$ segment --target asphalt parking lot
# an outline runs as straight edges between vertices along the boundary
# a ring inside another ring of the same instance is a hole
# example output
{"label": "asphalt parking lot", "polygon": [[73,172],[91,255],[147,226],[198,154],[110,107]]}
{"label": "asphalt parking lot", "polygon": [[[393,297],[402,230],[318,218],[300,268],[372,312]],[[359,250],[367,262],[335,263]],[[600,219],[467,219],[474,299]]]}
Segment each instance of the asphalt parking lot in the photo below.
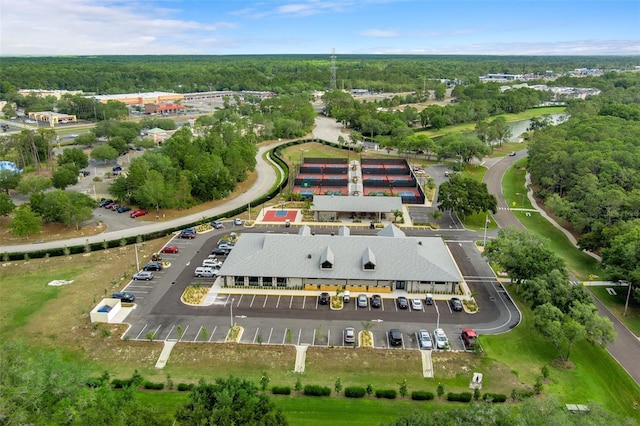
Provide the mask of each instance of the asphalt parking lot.
{"label": "asphalt parking lot", "polygon": [[[422,310],[399,309],[394,296],[383,293],[381,308],[373,308],[369,302],[367,308],[359,308],[356,302],[357,294],[351,294],[351,303],[345,303],[342,310],[333,310],[327,305],[320,304],[318,295],[287,294],[287,290],[281,290],[279,294],[226,294],[222,288],[208,306],[187,306],[179,300],[187,285],[213,286],[215,278],[195,278],[193,272],[210,253],[222,236],[238,229],[227,223],[227,228],[199,234],[193,239],[174,238],[166,243],[178,247],[180,253],[163,255],[163,260],[170,262],[171,266],[155,272],[152,281],[131,281],[123,290],[136,295],[136,307],[126,320],[131,326],[124,335],[130,340],[173,340],[197,342],[223,342],[232,324],[241,325],[244,330],[239,342],[249,344],[286,344],[328,346],[352,346],[343,342],[344,327],[354,327],[358,332],[369,326],[374,336],[374,346],[378,348],[419,349],[415,333],[420,329],[432,330],[438,327],[443,328],[448,336],[451,349],[462,350],[463,346],[458,334],[463,327],[483,326],[500,318],[498,310],[484,309],[478,314],[451,311],[447,300],[436,300],[433,305],[423,304]],[[453,252],[464,273],[477,274],[471,264],[473,260],[465,252],[462,243],[456,243]],[[402,331],[402,345],[391,347],[387,334],[392,327]],[[265,232],[259,229],[243,229],[243,232]],[[487,297],[487,303],[497,303],[496,299]],[[217,256],[223,261],[225,256]],[[140,262],[141,269],[145,262]]]}

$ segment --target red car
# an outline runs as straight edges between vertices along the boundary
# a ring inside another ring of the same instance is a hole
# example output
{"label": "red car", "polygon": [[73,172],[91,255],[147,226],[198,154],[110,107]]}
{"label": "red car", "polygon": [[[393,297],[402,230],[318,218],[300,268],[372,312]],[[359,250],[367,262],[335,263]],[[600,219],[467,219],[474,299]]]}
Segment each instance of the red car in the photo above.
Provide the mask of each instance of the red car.
{"label": "red car", "polygon": [[171,246],[165,246],[165,247],[161,249],[161,253],[170,253],[172,254],[179,253],[179,248],[173,245],[169,245]]}
{"label": "red car", "polygon": [[139,217],[148,214],[148,211],[143,209],[139,209],[130,213],[130,217],[133,218]]}

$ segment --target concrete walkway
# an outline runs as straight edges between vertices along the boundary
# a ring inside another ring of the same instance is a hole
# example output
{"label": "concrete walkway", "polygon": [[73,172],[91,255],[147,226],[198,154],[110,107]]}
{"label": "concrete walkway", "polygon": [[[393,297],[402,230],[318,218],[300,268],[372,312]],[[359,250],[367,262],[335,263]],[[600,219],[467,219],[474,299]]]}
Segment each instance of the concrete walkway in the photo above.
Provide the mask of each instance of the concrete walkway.
{"label": "concrete walkway", "polygon": [[176,345],[177,341],[173,340],[165,340],[163,349],[159,357],[155,366],[156,369],[160,369],[164,368],[168,360],[174,346]]}
{"label": "concrete walkway", "polygon": [[296,345],[296,357],[295,361],[294,372],[299,373],[304,373],[305,369],[306,358],[306,354],[308,346],[306,345]]}
{"label": "concrete walkway", "polygon": [[433,378],[434,376],[433,366],[432,359],[432,350],[420,350],[421,355],[422,359],[423,377],[428,378]]}

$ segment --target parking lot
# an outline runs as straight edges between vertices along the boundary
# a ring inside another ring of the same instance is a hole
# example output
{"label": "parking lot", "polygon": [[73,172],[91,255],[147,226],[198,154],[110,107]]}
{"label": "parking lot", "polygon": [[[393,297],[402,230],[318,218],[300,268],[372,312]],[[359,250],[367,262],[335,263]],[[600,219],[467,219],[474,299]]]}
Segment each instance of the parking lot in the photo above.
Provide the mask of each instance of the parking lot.
{"label": "parking lot", "polygon": [[[367,327],[373,332],[375,348],[419,349],[416,333],[419,329],[426,329],[432,334],[435,327],[443,328],[449,339],[450,349],[461,351],[464,347],[460,338],[461,329],[472,325],[482,316],[491,319],[488,310],[480,316],[452,311],[447,300],[436,299],[432,305],[425,304],[424,295],[415,295],[423,301],[421,309],[414,310],[411,303],[404,309],[399,308],[394,295],[383,293],[380,308],[371,307],[371,293],[367,294],[367,307],[358,307],[357,294],[351,294],[351,301],[340,310],[332,310],[328,304],[320,304],[318,294],[274,288],[274,295],[248,289],[243,292],[231,294],[223,288],[211,294],[206,304],[201,306],[187,306],[179,300],[188,285],[212,286],[216,278],[194,277],[194,270],[207,258],[222,236],[236,229],[229,220],[226,228],[198,234],[194,239],[173,238],[166,244],[176,246],[180,252],[162,254],[163,260],[170,263],[170,267],[153,272],[154,278],[149,281],[131,281],[123,290],[136,296],[136,307],[126,320],[131,324],[125,335],[130,340],[170,340],[196,342],[224,342],[231,325],[236,324],[244,328],[239,343],[252,344],[287,344],[325,346],[354,346],[343,342],[344,327],[354,327],[357,333]],[[394,347],[389,344],[388,331],[394,328],[402,332],[402,344]],[[225,256],[216,256],[224,262]],[[242,232],[252,232],[246,228]],[[406,297],[411,301],[412,295]]]}

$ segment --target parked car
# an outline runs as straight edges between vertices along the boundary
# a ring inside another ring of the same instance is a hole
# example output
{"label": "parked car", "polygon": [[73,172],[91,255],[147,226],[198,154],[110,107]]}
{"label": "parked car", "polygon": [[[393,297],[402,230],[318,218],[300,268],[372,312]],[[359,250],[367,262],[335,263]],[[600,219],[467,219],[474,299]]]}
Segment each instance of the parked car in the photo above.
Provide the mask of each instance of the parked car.
{"label": "parked car", "polygon": [[431,294],[427,294],[425,298],[425,304],[428,305],[433,305],[433,295]]}
{"label": "parked car", "polygon": [[213,258],[215,259],[206,258],[208,259],[204,259],[201,265],[206,267],[206,266],[214,268],[219,268],[221,267],[223,263],[217,259]]}
{"label": "parked car", "polygon": [[128,303],[133,303],[135,300],[135,295],[125,292],[116,292],[112,294],[112,298],[119,299],[123,302]]}
{"label": "parked car", "polygon": [[133,280],[150,280],[154,277],[152,272],[143,270],[134,274],[133,275]]}
{"label": "parked car", "polygon": [[355,329],[352,327],[348,327],[343,330],[343,337],[344,343],[349,344],[351,344],[355,343]]}
{"label": "parked car", "polygon": [[475,348],[478,343],[477,339],[477,335],[475,331],[473,329],[467,328],[463,328],[461,332],[461,337],[465,346],[466,349],[471,350]]}
{"label": "parked car", "polygon": [[399,309],[408,309],[408,305],[409,306],[407,298],[403,296],[399,296],[401,297],[397,297],[396,301]]}
{"label": "parked car", "polygon": [[119,213],[122,213],[127,212],[132,210],[131,207],[126,206],[122,206],[117,209],[118,214]]}
{"label": "parked car", "polygon": [[243,225],[243,221],[239,218],[235,218],[234,221],[234,226],[239,226]]}
{"label": "parked car", "polygon": [[231,249],[230,249],[218,247],[216,248],[214,248],[211,252],[211,254],[216,255],[225,255],[225,256],[229,254]]}
{"label": "parked car", "polygon": [[380,295],[373,295],[371,299],[371,307],[374,308],[380,308],[382,304],[382,300]]}
{"label": "parked car", "polygon": [[392,329],[388,331],[389,344],[392,346],[398,346],[402,345],[402,335],[399,329]]}
{"label": "parked car", "polygon": [[194,274],[197,277],[214,277],[217,275],[218,269],[210,267],[201,266],[196,268]]}
{"label": "parked car", "polygon": [[428,330],[422,329],[416,333],[417,340],[421,349],[425,349],[429,350],[433,349],[433,342],[429,333]]}
{"label": "parked car", "polygon": [[448,344],[448,339],[443,329],[437,328],[439,329],[435,329],[433,334],[434,336],[435,347],[438,349],[444,349],[448,348],[449,342]]}
{"label": "parked car", "polygon": [[151,262],[144,265],[143,268],[144,271],[160,271],[164,268],[163,267],[162,263],[158,262]]}
{"label": "parked car", "polygon": [[349,303],[350,301],[350,292],[348,291],[344,291],[343,296],[343,302],[345,303]]}
{"label": "parked car", "polygon": [[516,156],[516,152],[514,151],[513,151],[509,153],[509,156]]}
{"label": "parked car", "polygon": [[122,206],[118,203],[114,203],[109,206],[109,209],[113,211],[116,211]]}
{"label": "parked car", "polygon": [[89,176],[90,175],[90,171],[86,170],[80,170],[79,173],[81,174],[85,177]]}
{"label": "parked car", "polygon": [[449,304],[452,310],[455,311],[461,311],[463,310],[463,306],[462,301],[458,298],[454,297],[449,300]]}
{"label": "parked car", "polygon": [[357,304],[358,308],[366,308],[368,307],[368,303],[367,296],[364,294],[359,294],[357,300]]}
{"label": "parked car", "polygon": [[329,293],[325,292],[324,292],[320,294],[319,298],[318,303],[322,305],[326,305],[329,304],[330,300],[330,296]]}
{"label": "parked car", "polygon": [[133,218],[135,218],[143,216],[149,213],[148,212],[148,211],[144,209],[139,209],[130,213],[130,217]]}
{"label": "parked car", "polygon": [[106,209],[111,209],[112,206],[116,204],[114,201],[113,201],[106,203],[102,206]]}
{"label": "parked car", "polygon": [[103,199],[98,203],[98,207],[103,207],[107,204],[110,204],[114,202],[114,200],[110,199]]}
{"label": "parked car", "polygon": [[423,309],[423,305],[420,299],[416,298],[412,298],[414,299],[411,299],[411,307],[413,311],[422,311]]}
{"label": "parked car", "polygon": [[113,173],[114,172],[117,172],[122,171],[122,166],[118,165],[117,165],[112,168]]}
{"label": "parked car", "polygon": [[219,229],[224,228],[224,224],[222,224],[222,222],[218,220],[215,220],[211,222],[211,226],[216,229]]}
{"label": "parked car", "polygon": [[173,245],[163,247],[160,251],[162,253],[167,253],[174,254],[179,253],[179,249],[177,246]]}
{"label": "parked car", "polygon": [[227,242],[223,242],[219,244],[218,247],[220,249],[231,251],[233,247],[233,244]]}
{"label": "parked car", "polygon": [[187,229],[183,229],[178,236],[178,238],[185,238],[192,239],[196,237],[197,233],[195,229],[193,228],[185,228]]}

